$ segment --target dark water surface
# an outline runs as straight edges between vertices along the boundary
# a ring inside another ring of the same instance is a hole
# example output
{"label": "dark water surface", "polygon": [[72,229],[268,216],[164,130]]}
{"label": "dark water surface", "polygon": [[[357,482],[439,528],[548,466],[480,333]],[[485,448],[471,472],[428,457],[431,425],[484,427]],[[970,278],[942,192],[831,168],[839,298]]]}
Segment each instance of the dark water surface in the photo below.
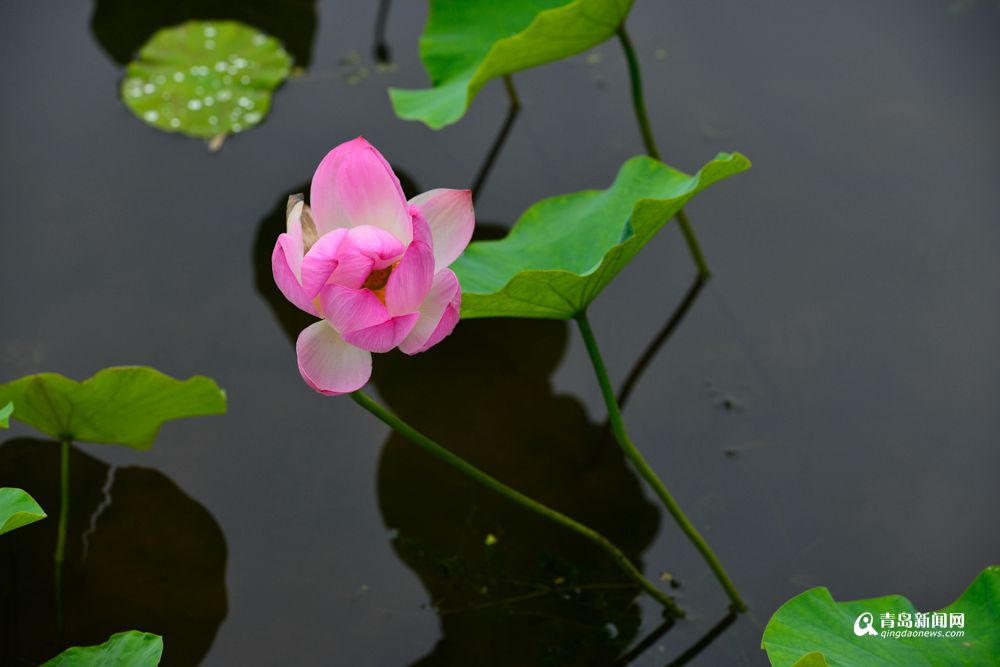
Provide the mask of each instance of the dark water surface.
{"label": "dark water surface", "polygon": [[[346,400],[318,397],[298,378],[290,338],[299,326],[270,283],[267,256],[282,222],[273,215],[333,145],[362,133],[420,190],[470,184],[507,112],[501,85],[488,85],[463,121],[440,133],[394,118],[384,88],[426,81],[416,56],[425,3],[397,2],[387,14],[385,44],[398,70],[375,72],[377,3],[273,3],[180,3],[130,16],[127,3],[7,0],[0,7],[0,136],[0,287],[0,380],[52,369],[80,379],[107,365],[147,363],[175,376],[208,374],[229,390],[229,416],[168,424],[151,452],[81,444],[75,453],[66,602],[70,640],[94,643],[133,626],[166,635],[165,665],[601,665],[638,653],[635,665],[662,666],[704,648],[689,665],[763,665],[759,635],[776,606],[807,587],[826,584],[839,600],[902,592],[925,610],[947,605],[984,566],[999,561],[1000,465],[1000,228],[997,211],[999,12],[996,2],[638,2],[628,24],[642,59],[653,123],[666,161],[691,172],[721,149],[745,152],[755,167],[703,196],[689,210],[715,275],[633,388],[625,409],[630,432],[728,567],[752,612],[727,625],[725,598],[703,563],[607,441],[599,393],[577,333],[565,323],[486,320],[464,323],[447,343],[418,358],[377,357],[374,387],[394,410],[503,479],[604,530],[653,576],[671,573],[690,619],[666,629],[654,604],[633,594],[602,554],[444,469]],[[199,15],[242,18],[283,37],[308,71],[279,90],[269,120],[210,154],[200,142],[158,132],[135,120],[116,97],[125,58],[153,29]],[[476,201],[479,221],[505,227],[539,197],[609,184],[620,162],[640,151],[620,48],[613,41],[586,55],[515,76],[525,106]],[[614,378],[621,383],[691,287],[693,268],[677,230],[670,225],[596,303],[590,314]],[[29,664],[60,650],[45,586],[56,521],[52,519],[2,538],[0,663]],[[0,448],[0,484],[29,487],[45,508],[57,507],[56,448],[16,426]]]}

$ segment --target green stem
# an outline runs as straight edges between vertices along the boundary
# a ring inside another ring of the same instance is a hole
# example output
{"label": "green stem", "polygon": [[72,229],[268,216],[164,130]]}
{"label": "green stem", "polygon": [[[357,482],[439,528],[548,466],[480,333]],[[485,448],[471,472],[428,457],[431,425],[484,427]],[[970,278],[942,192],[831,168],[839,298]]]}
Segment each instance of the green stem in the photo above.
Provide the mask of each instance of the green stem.
{"label": "green stem", "polygon": [[521,105],[520,99],[515,87],[511,76],[508,74],[503,76],[504,85],[509,98],[511,109],[520,111]]}
{"label": "green stem", "polygon": [[596,531],[557,511],[515,490],[492,477],[420,432],[386,409],[361,391],[355,391],[350,395],[357,403],[390,427],[426,451],[497,493],[531,511],[577,533],[603,549],[638,586],[661,604],[669,614],[682,618],[685,614],[674,601],[643,576],[640,570],[612,542]]}
{"label": "green stem", "polygon": [[70,463],[71,443],[68,439],[61,442],[60,471],[60,509],[57,527],[57,539],[54,556],[54,583],[56,598],[57,624],[61,629],[62,623],[62,568],[65,557],[65,547],[69,510],[70,488]]}
{"label": "green stem", "polygon": [[585,310],[575,317],[576,318],[599,383],[607,407],[612,432],[626,456],[632,463],[646,482],[650,485],[683,531],[705,560],[729,597],[735,611],[744,612],[747,608],[718,559],[653,470],[642,456],[627,434],[617,400]]}
{"label": "green stem", "polygon": [[[619,28],[617,33],[627,60],[630,76],[633,105],[647,154],[657,160],[661,160],[660,153],[654,138],[645,103],[639,63],[634,47],[623,23]],[[695,263],[700,277],[706,279],[711,275],[699,244],[685,213],[682,208],[677,214],[678,221],[692,257]]]}
{"label": "green stem", "polygon": [[706,280],[710,277],[711,273],[701,249],[700,245],[683,208],[678,211],[676,216],[690,253],[696,265],[698,273],[698,277],[702,280]]}
{"label": "green stem", "polygon": [[638,59],[632,43],[623,23],[618,29],[617,34],[624,51],[629,69],[633,104],[647,154],[654,159],[660,160],[660,154],[656,145],[646,109],[640,69]]}

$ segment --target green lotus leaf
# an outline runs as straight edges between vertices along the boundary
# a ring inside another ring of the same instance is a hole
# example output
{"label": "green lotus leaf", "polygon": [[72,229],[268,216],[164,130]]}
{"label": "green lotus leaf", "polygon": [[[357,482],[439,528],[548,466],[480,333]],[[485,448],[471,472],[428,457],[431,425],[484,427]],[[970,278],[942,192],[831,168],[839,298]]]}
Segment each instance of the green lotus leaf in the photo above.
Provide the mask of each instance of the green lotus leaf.
{"label": "green lotus leaf", "polygon": [[30,495],[21,489],[5,487],[0,489],[0,535],[15,529],[46,518],[46,514]]}
{"label": "green lotus leaf", "polygon": [[136,59],[128,65],[126,75],[121,85],[121,96],[130,110],[142,120],[159,129],[201,138],[212,138],[246,130],[260,123],[269,111],[272,92],[290,75],[292,59],[277,40],[252,27],[233,21],[190,21],[179,26],[160,30],[142,47]]}
{"label": "green lotus leaf", "polygon": [[54,373],[43,373],[24,377],[0,386],[0,402],[11,400],[17,404],[16,419],[56,439],[123,445],[144,451],[152,445],[162,424],[168,420],[225,413],[226,409],[226,394],[209,378],[197,376],[184,381],[178,381],[151,368],[134,366],[104,369],[81,383]]}
{"label": "green lotus leaf", "polygon": [[112,635],[107,641],[100,645],[83,647],[73,647],[44,663],[41,667],[154,667],[159,664],[163,650],[163,642],[161,636],[132,630]]}
{"label": "green lotus leaf", "polygon": [[477,93],[491,79],[565,58],[598,45],[613,36],[628,14],[634,0],[492,0],[488,2],[472,2],[468,0],[431,0],[428,21],[420,41],[420,55],[432,83],[432,88],[415,90],[390,89],[390,95],[396,114],[403,119],[422,121],[437,130],[460,119]]}
{"label": "green lotus leaf", "polygon": [[[937,612],[921,614],[908,599],[897,595],[837,603],[825,587],[813,588],[793,598],[780,607],[766,626],[762,642],[773,667],[843,667],[859,665],[871,665],[907,667],[972,666],[995,664],[1000,648],[1000,566],[991,566],[984,570],[954,603]],[[913,636],[915,633],[941,633],[928,636]],[[960,631],[963,636],[945,636]],[[962,613],[961,624],[954,616]]]}
{"label": "green lotus leaf", "polygon": [[499,316],[568,319],[583,311],[615,276],[691,198],[714,183],[750,168],[749,160],[737,153],[721,153],[692,177],[648,157],[633,157],[622,166],[613,184],[607,190],[592,190],[554,197],[536,203],[523,214],[505,239],[473,242],[452,266],[462,285],[462,318]]}
{"label": "green lotus leaf", "polygon": [[0,408],[0,428],[9,428],[9,419],[12,413],[13,413],[14,407],[12,403],[8,402],[7,404]]}

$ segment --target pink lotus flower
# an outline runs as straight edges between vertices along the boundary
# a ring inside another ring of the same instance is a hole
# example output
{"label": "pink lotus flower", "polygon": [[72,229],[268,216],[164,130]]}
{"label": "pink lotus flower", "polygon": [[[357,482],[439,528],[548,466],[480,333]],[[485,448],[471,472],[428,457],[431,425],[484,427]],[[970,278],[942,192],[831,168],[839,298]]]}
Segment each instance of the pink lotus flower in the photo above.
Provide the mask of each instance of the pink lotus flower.
{"label": "pink lotus flower", "polygon": [[448,266],[461,254],[470,241],[475,223],[470,190],[434,189],[406,201],[397,177],[381,154],[362,137],[335,147],[320,163],[310,185],[311,210],[300,195],[288,198],[287,232],[279,236],[272,255],[272,274],[283,295],[298,308],[322,318],[301,332],[296,345],[300,373],[309,386],[322,394],[335,395],[355,391],[366,384],[371,374],[371,352],[384,353],[396,348],[410,355],[428,350],[452,332],[459,318],[461,295],[458,279]]}

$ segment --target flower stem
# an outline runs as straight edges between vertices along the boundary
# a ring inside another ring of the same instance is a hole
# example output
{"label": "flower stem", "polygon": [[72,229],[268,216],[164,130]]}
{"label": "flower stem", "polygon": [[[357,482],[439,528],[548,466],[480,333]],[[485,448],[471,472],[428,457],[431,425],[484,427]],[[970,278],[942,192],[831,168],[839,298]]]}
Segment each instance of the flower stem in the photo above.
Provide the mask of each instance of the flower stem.
{"label": "flower stem", "polygon": [[[645,103],[639,63],[634,47],[623,23],[616,32],[626,57],[630,75],[632,98],[636,116],[647,154],[657,160],[661,160],[660,153],[654,138]],[[699,277],[706,279],[711,275],[697,239],[684,211],[681,209],[676,215],[690,253],[697,268]]]}
{"label": "flower stem", "polygon": [[608,412],[612,432],[625,454],[643,478],[653,489],[680,527],[708,564],[717,579],[729,597],[735,611],[744,612],[747,608],[718,559],[653,470],[645,460],[627,434],[617,400],[585,310],[575,317],[576,318],[602,392]]}
{"label": "flower stem", "polygon": [[651,583],[620,549],[600,533],[553,509],[515,490],[492,477],[438,443],[418,431],[361,391],[356,391],[350,394],[356,402],[390,427],[423,449],[497,493],[529,510],[579,534],[603,549],[638,586],[661,604],[670,615],[684,617],[684,611],[668,596]]}

